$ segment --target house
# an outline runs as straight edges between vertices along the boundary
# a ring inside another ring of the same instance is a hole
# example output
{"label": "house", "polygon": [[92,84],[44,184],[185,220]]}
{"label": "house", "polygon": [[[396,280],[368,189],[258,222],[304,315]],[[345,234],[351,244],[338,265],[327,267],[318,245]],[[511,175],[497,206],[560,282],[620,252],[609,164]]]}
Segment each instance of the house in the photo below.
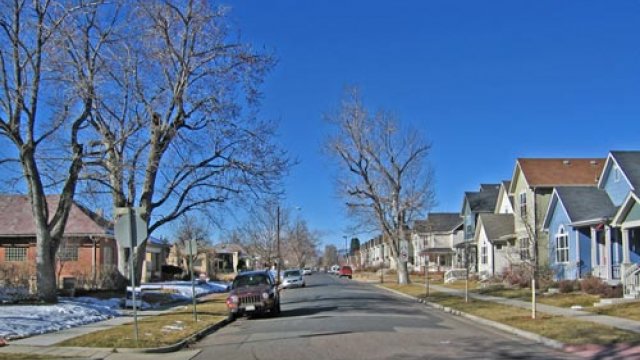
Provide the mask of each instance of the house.
{"label": "house", "polygon": [[474,240],[478,248],[478,272],[481,278],[487,278],[502,274],[505,268],[509,267],[512,263],[514,257],[518,255],[515,244],[514,219],[513,214],[483,213],[479,215]]}
{"label": "house", "polygon": [[545,217],[554,188],[560,186],[575,186],[596,187],[606,159],[597,158],[575,158],[571,159],[553,158],[519,158],[516,163],[511,181],[509,193],[513,198],[513,204],[515,223],[516,244],[520,249],[519,261],[528,261],[534,257],[533,251],[538,254],[536,258],[538,265],[549,265],[549,236],[542,231],[543,221]]}
{"label": "house", "polygon": [[[553,191],[547,212],[543,222],[543,228],[548,234],[548,254],[549,264],[557,280],[576,280],[591,274],[607,279],[619,278],[619,272],[610,276],[605,271],[601,264],[609,262],[609,255],[603,250],[605,243],[602,231],[616,212],[616,208],[605,191],[598,188],[581,186],[573,187],[556,187]],[[620,259],[616,256],[613,263],[620,264]]]}
{"label": "house", "polygon": [[[114,277],[117,272],[117,248],[111,224],[99,215],[74,202],[71,207],[63,238],[56,255],[56,275],[59,287],[66,285],[91,288],[111,288],[117,286]],[[0,195],[0,265],[6,274],[13,274],[2,279],[7,283],[17,283],[25,286],[30,278],[35,276],[36,248],[36,231],[30,202],[28,196],[12,195]],[[51,195],[46,197],[50,216],[53,216],[59,201],[59,196]]]}
{"label": "house", "polygon": [[224,273],[237,273],[241,270],[245,269],[249,269],[253,267],[253,261],[241,245],[232,243],[221,243],[214,246],[212,249],[215,253],[216,261],[216,271]]}
{"label": "house", "polygon": [[640,259],[640,151],[611,151],[608,155],[598,187],[606,192],[617,210],[615,215],[609,224],[602,227],[603,235],[599,238],[605,238],[597,244],[602,254],[601,258],[602,262],[598,262],[598,275],[606,279],[614,279],[618,276],[622,281],[625,297],[638,297],[640,286],[640,271],[638,266]]}
{"label": "house", "polygon": [[438,272],[452,268],[453,266],[454,244],[461,242],[463,239],[463,222],[459,213],[429,213],[426,220],[419,220],[415,221],[412,233],[412,239],[416,262],[414,265],[416,271],[421,271],[425,266],[429,266],[429,270]]}
{"label": "house", "polygon": [[494,210],[494,214],[514,214],[513,207],[513,200],[514,202],[513,196],[509,193],[511,183],[508,179],[501,182],[496,202],[496,206]]}
{"label": "house", "polygon": [[162,266],[166,264],[166,260],[169,254],[171,247],[166,241],[153,237],[149,237],[147,242],[145,258],[142,267],[141,283],[144,283],[162,280]]}
{"label": "house", "polygon": [[460,214],[463,221],[463,240],[454,244],[456,253],[454,260],[454,266],[460,268],[464,268],[468,265],[471,271],[477,271],[477,251],[474,239],[478,217],[482,213],[494,213],[500,189],[500,184],[481,184],[479,192],[465,192],[462,207]]}

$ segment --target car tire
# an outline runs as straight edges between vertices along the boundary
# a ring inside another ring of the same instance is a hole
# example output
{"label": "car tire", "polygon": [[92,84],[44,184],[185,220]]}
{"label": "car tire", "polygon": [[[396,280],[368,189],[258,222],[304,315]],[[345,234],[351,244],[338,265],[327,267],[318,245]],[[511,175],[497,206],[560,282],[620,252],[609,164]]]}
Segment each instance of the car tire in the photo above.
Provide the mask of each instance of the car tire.
{"label": "car tire", "polygon": [[352,276],[348,276],[349,279],[352,279]]}
{"label": "car tire", "polygon": [[302,286],[303,288],[306,287],[306,283],[303,283]]}
{"label": "car tire", "polygon": [[271,311],[271,315],[273,316],[277,316],[279,315],[281,311],[280,302],[278,301],[276,305],[275,305]]}
{"label": "car tire", "polygon": [[229,313],[228,317],[227,318],[228,321],[235,321],[237,317],[237,314],[235,313]]}

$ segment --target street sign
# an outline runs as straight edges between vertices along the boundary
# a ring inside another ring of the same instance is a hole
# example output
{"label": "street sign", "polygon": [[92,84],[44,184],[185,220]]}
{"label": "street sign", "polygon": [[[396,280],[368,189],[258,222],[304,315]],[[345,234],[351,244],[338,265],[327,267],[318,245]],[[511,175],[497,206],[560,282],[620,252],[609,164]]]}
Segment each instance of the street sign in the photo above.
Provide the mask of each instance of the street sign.
{"label": "street sign", "polygon": [[115,220],[114,227],[115,238],[122,247],[127,248],[135,248],[145,240],[146,240],[148,234],[146,221],[141,217],[146,214],[146,210],[142,207],[134,207],[130,208],[124,207],[122,208],[115,208],[114,213]]}

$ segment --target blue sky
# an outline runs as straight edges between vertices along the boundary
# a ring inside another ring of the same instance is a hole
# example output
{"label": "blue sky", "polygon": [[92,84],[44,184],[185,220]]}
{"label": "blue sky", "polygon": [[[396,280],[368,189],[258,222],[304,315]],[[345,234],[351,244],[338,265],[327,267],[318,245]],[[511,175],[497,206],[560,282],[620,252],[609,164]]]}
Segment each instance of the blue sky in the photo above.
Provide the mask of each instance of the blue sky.
{"label": "blue sky", "polygon": [[314,228],[324,232],[324,243],[342,244],[346,223],[342,199],[337,198],[333,180],[336,173],[319,149],[328,130],[321,117],[336,107],[346,85],[358,85],[368,106],[392,111],[403,121],[420,128],[433,144],[431,161],[436,173],[437,211],[459,211],[464,191],[476,190],[480,183],[496,182],[510,178],[517,157],[605,157],[610,149],[640,149],[640,1],[624,1],[292,1],[232,1],[230,15],[244,40],[273,51],[280,62],[266,80],[260,116],[280,121],[280,141],[300,162],[286,182],[287,205],[302,207],[301,214]]}

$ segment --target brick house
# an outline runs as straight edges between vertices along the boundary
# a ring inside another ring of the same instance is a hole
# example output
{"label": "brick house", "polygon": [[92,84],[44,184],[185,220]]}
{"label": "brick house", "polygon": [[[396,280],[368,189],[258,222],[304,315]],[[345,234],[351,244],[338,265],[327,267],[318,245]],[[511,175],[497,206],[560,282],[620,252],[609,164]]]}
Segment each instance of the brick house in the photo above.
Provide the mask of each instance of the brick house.
{"label": "brick house", "polygon": [[[107,220],[78,204],[73,203],[65,229],[65,235],[56,256],[56,276],[59,288],[66,284],[73,284],[77,287],[96,288],[109,288],[115,286],[113,275],[117,270],[117,248],[111,225]],[[13,195],[0,195],[0,283],[16,286],[26,286],[35,273],[36,246],[35,227],[33,219],[31,205],[27,196]],[[59,196],[51,195],[46,198],[52,217],[59,200]]]}

